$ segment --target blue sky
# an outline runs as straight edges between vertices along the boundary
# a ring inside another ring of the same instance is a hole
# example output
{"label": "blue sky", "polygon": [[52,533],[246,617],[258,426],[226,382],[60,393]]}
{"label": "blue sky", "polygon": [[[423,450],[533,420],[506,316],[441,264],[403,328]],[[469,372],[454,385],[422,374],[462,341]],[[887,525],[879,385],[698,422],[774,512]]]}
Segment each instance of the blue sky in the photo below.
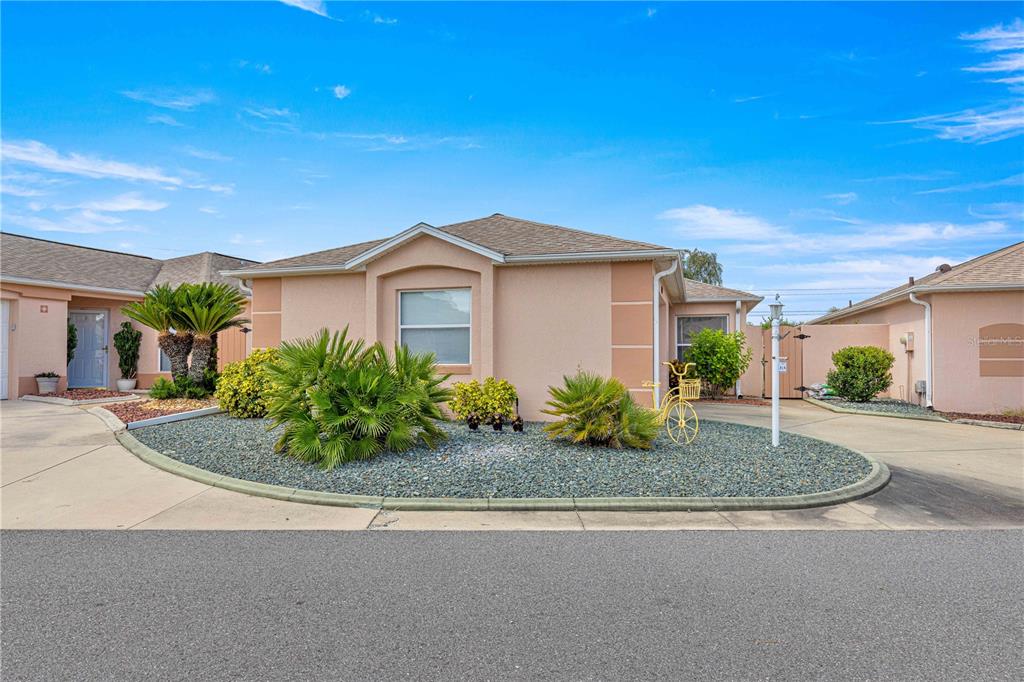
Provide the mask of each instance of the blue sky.
{"label": "blue sky", "polygon": [[780,289],[794,318],[802,318],[926,273],[942,262],[954,263],[1024,238],[1024,24],[1018,3],[686,4],[322,3],[297,0],[290,3],[2,3],[2,37],[3,230],[161,257],[211,250],[266,260],[392,234],[420,221],[438,225],[497,212],[678,247],[715,250],[725,267],[725,284],[766,294]]}

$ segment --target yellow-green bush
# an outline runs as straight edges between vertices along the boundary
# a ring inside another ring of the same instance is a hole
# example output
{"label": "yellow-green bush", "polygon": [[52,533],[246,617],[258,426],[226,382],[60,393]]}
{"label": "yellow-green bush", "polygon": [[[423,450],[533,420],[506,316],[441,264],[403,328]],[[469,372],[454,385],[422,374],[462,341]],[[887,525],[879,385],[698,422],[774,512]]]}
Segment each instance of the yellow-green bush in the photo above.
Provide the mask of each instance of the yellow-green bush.
{"label": "yellow-green bush", "polygon": [[246,359],[227,365],[220,376],[215,395],[221,408],[234,417],[245,418],[255,418],[264,417],[267,413],[269,393],[271,386],[271,379],[266,370],[267,365],[277,359],[277,348],[254,349]]}
{"label": "yellow-green bush", "polygon": [[449,402],[449,407],[458,419],[467,419],[472,416],[485,423],[493,423],[499,419],[505,422],[510,421],[516,417],[517,392],[514,386],[506,380],[488,376],[482,383],[475,379],[468,382],[458,382],[453,385],[453,397]]}

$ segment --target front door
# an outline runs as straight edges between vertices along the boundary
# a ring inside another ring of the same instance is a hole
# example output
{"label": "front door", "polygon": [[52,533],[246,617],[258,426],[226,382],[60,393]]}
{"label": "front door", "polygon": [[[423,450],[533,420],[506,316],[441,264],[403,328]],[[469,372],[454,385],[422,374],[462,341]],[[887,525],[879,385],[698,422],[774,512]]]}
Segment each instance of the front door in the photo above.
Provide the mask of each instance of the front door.
{"label": "front door", "polygon": [[107,311],[70,311],[70,320],[77,330],[77,345],[72,362],[68,366],[68,387],[106,387],[108,374],[108,346]]}
{"label": "front door", "polygon": [[0,399],[8,399],[8,387],[9,375],[8,371],[9,351],[10,315],[10,302],[5,300],[0,303]]}

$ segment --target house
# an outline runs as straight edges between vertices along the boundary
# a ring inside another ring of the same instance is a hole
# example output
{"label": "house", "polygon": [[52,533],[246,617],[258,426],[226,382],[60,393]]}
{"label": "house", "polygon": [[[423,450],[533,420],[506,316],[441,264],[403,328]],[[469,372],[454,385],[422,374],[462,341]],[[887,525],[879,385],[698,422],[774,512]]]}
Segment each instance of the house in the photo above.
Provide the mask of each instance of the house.
{"label": "house", "polygon": [[528,419],[541,419],[549,385],[560,384],[564,375],[582,369],[619,378],[642,404],[654,404],[659,390],[643,386],[655,376],[666,386],[667,374],[661,363],[684,351],[691,333],[708,326],[729,330],[744,329],[746,313],[762,299],[747,293],[685,280],[679,250],[496,214],[440,227],[420,223],[394,236],[222,272],[241,279],[252,292],[253,347],[276,346],[283,340],[307,337],[323,327],[336,331],[347,326],[351,335],[390,346],[399,341],[414,350],[436,352],[439,369],[458,381],[493,375],[510,380],[518,389],[521,414]]}
{"label": "house", "polygon": [[856,325],[879,328],[876,344],[886,348],[897,358],[893,369],[894,385],[905,387],[905,397],[942,411],[989,414],[1024,408],[1024,241],[956,265],[942,265],[931,273],[873,297],[813,320],[810,325]]}
{"label": "house", "polygon": [[[208,252],[163,260],[131,254],[98,249],[0,232],[0,296],[2,300],[0,397],[13,398],[36,391],[35,373],[51,371],[61,374],[61,387],[113,387],[120,375],[112,337],[127,318],[119,311],[124,304],[141,299],[147,289],[160,284],[178,285],[183,282],[223,281],[238,287],[238,280],[222,277],[220,270],[251,266],[256,262]],[[149,387],[157,376],[169,377],[169,364],[157,346],[157,332],[133,323],[143,333],[139,365],[139,387]],[[230,330],[218,338],[221,363],[246,356],[246,337],[238,331]],[[71,365],[66,362],[67,322],[76,326],[78,345]]]}

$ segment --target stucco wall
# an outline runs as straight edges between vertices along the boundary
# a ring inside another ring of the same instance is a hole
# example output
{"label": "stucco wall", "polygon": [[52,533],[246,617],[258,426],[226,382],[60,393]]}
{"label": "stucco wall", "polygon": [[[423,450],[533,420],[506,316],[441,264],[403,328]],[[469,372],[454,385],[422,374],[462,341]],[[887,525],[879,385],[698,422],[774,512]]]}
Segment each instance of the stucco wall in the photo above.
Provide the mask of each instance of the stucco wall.
{"label": "stucco wall", "polygon": [[281,340],[287,340],[307,337],[325,327],[332,331],[341,331],[347,324],[350,337],[365,338],[365,301],[365,273],[352,273],[315,276],[291,277],[282,279],[280,303],[281,319]]}
{"label": "stucco wall", "polygon": [[[1024,292],[955,293],[932,295],[934,343],[934,375],[933,400],[937,410],[987,414],[1024,408],[1024,376],[982,376],[978,339],[980,327],[996,324],[1024,324]],[[1020,343],[1014,351],[1011,346],[1005,349],[1019,357]],[[1016,371],[1007,366],[1007,374]]]}
{"label": "stucco wall", "polygon": [[[893,350],[890,345],[890,327],[886,324],[859,324],[855,325],[802,325],[798,330],[809,337],[802,342],[803,374],[803,385],[808,386],[817,383],[825,383],[827,374],[833,367],[831,357],[834,352],[847,346],[874,346],[888,350],[896,355],[904,353],[903,346],[897,343],[898,348]],[[898,396],[900,385],[906,385],[906,376],[900,380],[894,365],[894,388]],[[923,339],[918,339],[918,343],[923,343]]]}
{"label": "stucco wall", "polygon": [[35,393],[37,389],[34,374],[53,370],[61,376],[60,387],[66,386],[66,330],[69,293],[65,290],[4,284],[2,295],[4,299],[10,301],[11,324],[15,329],[9,333],[9,349],[8,366],[9,376],[8,397],[13,398],[30,393]]}
{"label": "stucco wall", "polygon": [[539,413],[548,399],[547,386],[561,384],[563,375],[574,373],[578,368],[608,376],[612,373],[610,283],[611,269],[608,263],[503,267],[496,269],[495,340],[495,374],[512,382],[519,391],[521,412],[526,420],[551,418]]}

